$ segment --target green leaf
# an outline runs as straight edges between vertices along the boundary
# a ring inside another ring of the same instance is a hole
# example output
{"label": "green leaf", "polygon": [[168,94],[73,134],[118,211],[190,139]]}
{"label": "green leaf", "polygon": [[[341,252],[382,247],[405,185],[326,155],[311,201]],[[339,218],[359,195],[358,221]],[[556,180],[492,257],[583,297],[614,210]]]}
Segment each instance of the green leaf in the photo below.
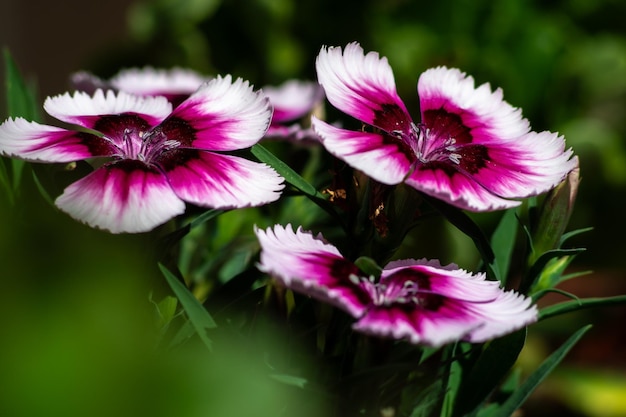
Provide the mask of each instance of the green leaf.
{"label": "green leaf", "polygon": [[196,332],[195,328],[190,321],[185,321],[180,327],[174,336],[173,336],[168,345],[169,348],[172,349],[182,344],[191,338]]}
{"label": "green leaf", "polygon": [[209,313],[187,288],[169,270],[159,263],[160,269],[174,293],[180,302],[196,332],[210,351],[212,343],[207,334],[207,330],[218,327]]}
{"label": "green leaf", "polygon": [[228,211],[229,210],[215,209],[210,209],[205,212],[197,217],[192,221],[189,224],[190,228],[193,228],[198,226],[222,214],[223,213]]}
{"label": "green leaf", "polygon": [[539,320],[542,320],[563,314],[589,308],[617,305],[622,305],[626,304],[626,295],[621,295],[619,296],[600,298],[587,298],[568,301],[546,307],[540,310],[539,315]]}
{"label": "green leaf", "polygon": [[458,360],[450,362],[449,372],[447,379],[447,385],[441,410],[440,417],[449,417],[453,415],[454,405],[457,398],[462,380],[462,374],[463,370],[461,365]]}
{"label": "green leaf", "polygon": [[549,356],[520,386],[499,408],[496,412],[489,414],[493,417],[509,417],[521,406],[530,395],[556,367],[562,360],[570,350],[579,340],[592,326],[587,325],[576,332],[558,349]]}
{"label": "green leaf", "polygon": [[362,256],[355,260],[355,264],[361,271],[369,276],[372,276],[376,278],[380,277],[382,272],[382,268],[372,259],[368,257]]}
{"label": "green leaf", "polygon": [[270,374],[269,376],[273,379],[287,385],[294,386],[300,388],[304,388],[308,381],[307,379],[300,377],[284,374]]}
{"label": "green leaf", "polygon": [[544,266],[531,289],[531,293],[551,288],[556,287],[560,281],[566,269],[574,259],[574,256],[564,256],[556,258],[550,259],[546,265]]}
{"label": "green leaf", "polygon": [[7,97],[7,108],[9,117],[22,117],[31,121],[35,121],[40,119],[39,107],[36,98],[36,90],[34,86],[26,84],[21,76],[18,68],[9,51],[5,47],[4,51],[5,72],[6,76],[5,80]]}
{"label": "green leaf", "polygon": [[8,198],[12,203],[14,200],[13,191],[10,178],[9,172],[6,166],[5,162],[5,158],[0,156],[0,187],[4,189]]}
{"label": "green leaf", "polygon": [[[210,209],[196,217],[196,218],[183,226],[169,233],[160,240],[159,245],[159,252],[164,256],[177,244],[186,236],[190,233],[191,229],[197,227],[218,216],[228,211],[229,210]],[[183,253],[182,258],[185,254],[190,255],[190,253]],[[180,258],[178,262],[182,262]]]}
{"label": "green leaf", "polygon": [[585,248],[576,248],[574,249],[561,249],[551,250],[544,253],[533,263],[520,286],[519,292],[526,295],[533,287],[538,280],[542,272],[551,260],[562,257],[571,257],[585,251]]}
{"label": "green leaf", "polygon": [[167,295],[164,299],[157,303],[153,302],[155,306],[159,320],[159,327],[163,327],[168,325],[175,316],[178,303],[178,299]]}
{"label": "green leaf", "polygon": [[342,219],[338,216],[332,204],[319,191],[285,163],[259,144],[255,144],[251,149],[252,154],[261,161],[269,165],[277,171],[287,182],[300,191],[319,207],[325,211],[334,218],[341,224],[343,223]]}
{"label": "green leaf", "polygon": [[411,411],[409,417],[429,417],[435,414],[436,410],[441,407],[442,395],[443,388],[441,379],[437,378],[432,384],[425,386],[418,385],[417,387],[410,386],[405,389],[403,395],[407,402],[411,403],[409,410]]}
{"label": "green leaf", "polygon": [[[32,86],[28,86],[24,81],[17,66],[7,48],[3,50],[5,69],[5,80],[8,117],[22,117],[31,121],[40,119],[39,109],[36,98],[36,89]],[[3,161],[0,170],[0,183],[7,191],[10,201],[14,201],[20,187],[22,174],[25,162],[18,159],[11,159],[11,167],[10,174]]]}
{"label": "green leaf", "polygon": [[33,179],[35,184],[41,195],[48,204],[54,207],[55,207],[54,200],[50,195],[40,180],[39,177],[33,169],[32,173]]}
{"label": "green leaf", "polygon": [[506,211],[503,215],[491,238],[491,248],[493,249],[495,260],[494,268],[498,269],[498,274],[501,284],[505,286],[511,259],[516,240],[517,231],[519,227],[519,221],[517,215],[517,208],[513,208]]}
{"label": "green leaf", "polygon": [[548,289],[542,290],[533,294],[532,297],[534,303],[545,295],[549,293],[557,293],[562,295],[568,298],[579,301],[579,298],[575,295],[571,293],[555,288],[550,288]]}
{"label": "green leaf", "polygon": [[560,240],[559,247],[561,246],[569,239],[580,234],[588,232],[593,230],[593,227],[587,227],[589,228],[584,228],[571,231],[563,234]]}
{"label": "green leaf", "polygon": [[320,193],[308,182],[285,163],[274,155],[261,145],[257,144],[251,148],[252,154],[261,161],[269,165],[273,168],[290,184],[308,196],[320,199],[324,199],[324,196]]}
{"label": "green leaf", "polygon": [[527,330],[525,328],[518,331],[492,341],[487,344],[483,351],[462,381],[453,416],[464,416],[473,411],[475,414],[480,406],[511,369],[516,361],[525,343]]}

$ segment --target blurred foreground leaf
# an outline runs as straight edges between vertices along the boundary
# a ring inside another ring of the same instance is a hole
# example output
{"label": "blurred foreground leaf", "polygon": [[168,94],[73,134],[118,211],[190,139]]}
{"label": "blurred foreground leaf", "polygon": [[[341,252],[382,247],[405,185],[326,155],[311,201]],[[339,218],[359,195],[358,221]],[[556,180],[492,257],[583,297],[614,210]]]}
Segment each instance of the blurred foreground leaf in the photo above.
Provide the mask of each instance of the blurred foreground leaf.
{"label": "blurred foreground leaf", "polygon": [[[23,79],[18,68],[7,48],[3,50],[5,69],[6,100],[8,115],[6,116],[13,118],[18,117],[22,117],[30,121],[38,120],[40,117],[36,99],[36,90],[35,86],[26,84]],[[14,201],[15,197],[19,190],[24,165],[24,161],[16,159],[10,159],[11,171],[10,174],[5,165],[4,159],[0,157],[0,186],[5,188],[10,201]]]}
{"label": "blurred foreground leaf", "polygon": [[580,329],[575,333],[558,349],[549,356],[512,394],[491,416],[494,417],[509,417],[520,407],[531,394],[556,367],[559,364],[569,351],[592,326],[588,325]]}
{"label": "blurred foreground leaf", "polygon": [[212,348],[212,343],[207,334],[206,330],[218,327],[208,312],[186,287],[168,270],[163,265],[159,264],[161,270],[168,283],[179,300],[185,311],[193,327],[202,341],[210,351]]}

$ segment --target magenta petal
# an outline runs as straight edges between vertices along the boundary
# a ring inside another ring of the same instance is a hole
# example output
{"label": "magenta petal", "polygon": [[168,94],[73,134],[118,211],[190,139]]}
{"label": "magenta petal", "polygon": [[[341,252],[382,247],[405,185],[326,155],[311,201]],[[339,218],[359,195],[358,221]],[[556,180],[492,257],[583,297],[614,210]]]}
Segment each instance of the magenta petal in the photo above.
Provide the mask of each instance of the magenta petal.
{"label": "magenta petal", "polygon": [[386,59],[375,52],[371,52],[366,55],[360,45],[356,43],[351,43],[346,46],[344,51],[338,47],[322,48],[316,60],[318,80],[323,87],[326,95],[331,104],[342,111],[366,123],[377,127],[389,133],[396,131],[408,133],[412,121],[404,104],[397,94],[393,72]]}
{"label": "magenta petal", "polygon": [[448,343],[461,340],[473,330],[480,325],[465,314],[463,305],[455,301],[446,300],[437,312],[417,308],[411,309],[402,308],[397,305],[386,307],[379,306],[373,307],[359,320],[353,326],[354,330],[367,334],[379,337],[405,340],[411,343],[438,347]]}
{"label": "magenta petal", "polygon": [[504,100],[502,90],[498,89],[492,93],[489,83],[475,87],[473,78],[455,68],[436,67],[428,70],[421,74],[418,83],[418,91],[422,116],[422,122],[430,129],[442,129],[446,127],[433,125],[428,116],[430,111],[441,111],[458,116],[463,125],[469,128],[473,137],[473,142],[485,145],[514,139],[527,133],[531,129],[528,121],[522,117],[521,110],[512,106]]}
{"label": "magenta petal", "polygon": [[184,202],[179,199],[173,191],[162,173],[149,167],[138,161],[127,160],[103,166],[80,180],[68,186],[55,202],[58,207],[76,219],[91,226],[107,230],[113,233],[137,233],[151,230],[177,215],[182,214],[185,209]]}
{"label": "magenta petal", "polygon": [[464,167],[463,156],[459,164],[448,162],[431,162],[418,165],[405,182],[411,186],[425,193],[461,208],[476,211],[487,211],[513,207],[519,205],[521,201],[513,200],[538,195],[551,189],[561,182],[577,165],[577,158],[572,157],[572,150],[565,150],[564,138],[549,132],[537,133],[531,132],[509,143],[495,144],[485,150],[487,157],[471,172]]}
{"label": "magenta petal", "polygon": [[181,199],[197,205],[216,208],[228,208],[256,206],[268,203],[278,199],[284,186],[283,179],[271,168],[264,164],[234,156],[217,154],[204,151],[188,150],[177,150],[163,155],[159,162],[166,173],[172,188]]}
{"label": "magenta petal", "polygon": [[393,262],[385,266],[381,276],[380,283],[386,287],[403,287],[406,281],[414,282],[417,286],[417,293],[425,295],[432,294],[458,300],[482,303],[494,300],[502,293],[498,281],[487,280],[484,273],[474,274],[459,268],[453,264],[443,267],[436,261],[423,260],[407,260],[400,262]]}
{"label": "magenta petal", "polygon": [[439,347],[447,343],[463,340],[476,343],[484,342],[512,332],[531,324],[537,320],[537,308],[530,305],[530,299],[518,295],[513,292],[501,292],[496,299],[483,302],[473,302],[437,296],[437,302],[430,302],[437,307],[427,306],[416,306],[410,309],[403,305],[379,306],[372,307],[353,327],[355,330],[376,336],[407,340],[412,343]]}
{"label": "magenta petal", "polygon": [[437,346],[454,341],[465,340],[472,342],[483,342],[517,330],[537,320],[537,310],[530,299],[510,291],[506,292],[500,288],[498,281],[487,281],[484,274],[473,274],[450,265],[442,267],[438,262],[423,260],[398,261],[391,263],[385,267],[380,279],[381,299],[385,301],[372,306],[367,312],[354,326],[355,330],[378,336],[405,339],[415,343]]}
{"label": "magenta petal", "polygon": [[369,295],[351,280],[350,275],[357,276],[360,272],[355,265],[343,258],[335,247],[324,241],[320,234],[315,238],[311,233],[303,232],[300,227],[295,233],[290,225],[283,227],[277,224],[273,229],[261,230],[255,230],[261,246],[261,251],[259,269],[273,276],[288,288],[292,289],[333,305],[347,312],[356,318],[362,315],[370,301]]}
{"label": "magenta petal", "polygon": [[514,207],[520,205],[519,201],[503,199],[484,187],[471,176],[461,173],[445,165],[426,164],[418,165],[405,182],[416,189],[460,208],[475,211],[487,211]]}
{"label": "magenta petal", "polygon": [[413,155],[405,146],[403,142],[382,134],[346,130],[335,127],[313,117],[312,121],[314,130],[320,137],[325,147],[328,151],[354,168],[358,169],[374,179],[384,184],[391,185],[400,183],[410,171]]}
{"label": "magenta petal", "polygon": [[421,75],[418,85],[423,124],[427,127],[422,153],[422,160],[407,182],[417,189],[462,208],[477,211],[494,210],[518,205],[519,202],[506,200],[524,198],[540,194],[556,186],[577,165],[570,150],[565,150],[565,142],[563,138],[548,132],[539,133],[531,132],[528,121],[522,117],[521,111],[504,101],[501,89],[492,92],[488,83],[475,88],[473,78],[455,69],[439,67],[427,71]]}
{"label": "magenta petal", "polygon": [[141,97],[121,92],[116,93],[109,89],[106,93],[101,90],[97,90],[93,96],[78,91],[71,95],[69,93],[47,98],[44,103],[44,109],[52,116],[67,123],[76,124],[90,129],[94,129],[99,120],[104,116],[126,114],[138,115],[150,125],[155,125],[161,122],[172,110],[171,104],[163,97]]}
{"label": "magenta petal", "polygon": [[28,121],[22,118],[6,120],[0,127],[0,153],[36,162],[63,163],[86,159],[92,157],[112,155],[116,153],[116,149],[108,142],[102,138],[91,134],[76,132]]}
{"label": "magenta petal", "polygon": [[191,138],[189,146],[200,149],[225,151],[242,149],[247,148],[255,144],[263,137],[270,123],[272,112],[268,98],[258,92],[254,92],[248,82],[238,79],[233,82],[229,75],[224,77],[218,77],[203,85],[192,95],[175,109],[165,125],[179,119],[192,128],[194,137],[190,138],[183,138],[182,142],[186,144]]}
{"label": "magenta petal", "polygon": [[523,198],[540,194],[552,189],[566,177],[568,173],[578,166],[578,161],[571,149],[566,150],[564,138],[555,133],[547,132],[531,132],[507,144],[495,144],[489,150],[490,163],[476,173],[473,178],[487,189],[495,194],[505,198]]}

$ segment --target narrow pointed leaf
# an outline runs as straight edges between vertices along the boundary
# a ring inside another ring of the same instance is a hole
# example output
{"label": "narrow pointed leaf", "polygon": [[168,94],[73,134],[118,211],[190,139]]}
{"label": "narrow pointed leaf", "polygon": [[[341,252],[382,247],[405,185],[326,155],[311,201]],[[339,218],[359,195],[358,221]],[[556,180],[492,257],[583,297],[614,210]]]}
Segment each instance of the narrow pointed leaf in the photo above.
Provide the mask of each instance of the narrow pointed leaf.
{"label": "narrow pointed leaf", "polygon": [[495,413],[491,414],[492,417],[508,417],[518,410],[525,401],[537,387],[556,367],[563,359],[570,350],[592,326],[587,325],[576,332],[559,348],[548,357],[520,386],[499,408]]}
{"label": "narrow pointed leaf", "polygon": [[35,172],[33,170],[32,174],[34,182],[41,195],[48,204],[54,207],[54,200],[50,195],[44,186],[39,179],[39,178]]}
{"label": "narrow pointed leaf", "polygon": [[7,165],[4,158],[0,156],[0,188],[4,189],[3,195],[4,194],[7,196],[12,203],[13,201],[13,193],[9,174],[7,169]]}
{"label": "narrow pointed leaf", "polygon": [[593,230],[593,227],[587,227],[589,228],[584,228],[571,231],[563,234],[560,240],[560,246],[562,245],[569,239],[580,234],[588,232]]}
{"label": "narrow pointed leaf", "polygon": [[300,388],[304,388],[308,381],[308,380],[304,378],[291,375],[283,374],[270,374],[269,376],[273,379],[287,385],[294,386]]}
{"label": "narrow pointed leaf", "polygon": [[227,211],[229,210],[214,209],[210,209],[205,212],[197,217],[192,221],[190,223],[190,227],[193,228],[198,226],[214,218]]}
{"label": "narrow pointed leaf", "polygon": [[[33,86],[28,86],[24,81],[17,66],[12,57],[8,49],[3,49],[5,73],[5,80],[8,117],[22,117],[28,120],[35,121],[40,119],[39,107],[37,105],[35,89]],[[24,165],[24,161],[17,159],[12,159],[10,163],[11,167],[11,180],[9,180],[7,169],[0,170],[0,183],[6,186],[11,183],[9,194],[11,201],[17,193],[20,185]]]}
{"label": "narrow pointed leaf", "polygon": [[517,359],[525,343],[527,330],[525,328],[495,340],[489,343],[463,379],[457,400],[454,415],[456,417],[464,416],[481,405],[510,370]]}
{"label": "narrow pointed leaf", "polygon": [[6,76],[5,79],[7,98],[7,108],[9,117],[22,117],[31,121],[36,121],[40,119],[39,107],[37,105],[35,88],[26,84],[23,79],[18,68],[9,51],[5,47],[4,52],[5,72]]}
{"label": "narrow pointed leaf", "polygon": [[516,214],[518,209],[515,208],[505,211],[491,238],[491,247],[493,250],[500,280],[505,286],[509,270],[512,252],[515,246],[517,231],[519,227],[519,222]]}
{"label": "narrow pointed leaf", "polygon": [[310,200],[337,220],[342,224],[342,221],[335,211],[333,205],[313,186],[285,163],[259,144],[255,144],[251,149],[252,154],[262,162],[266,163],[276,170],[285,180],[288,183],[306,195]]}
{"label": "narrow pointed leaf", "polygon": [[274,155],[261,145],[257,144],[251,148],[252,154],[261,161],[269,165],[273,168],[290,184],[307,195],[315,198],[324,199],[324,196],[320,193],[308,182],[285,163]]}
{"label": "narrow pointed leaf", "polygon": [[626,305],[626,295],[602,298],[585,298],[576,300],[572,300],[549,306],[540,310],[538,319],[542,320],[564,314],[584,309],[599,307],[603,307],[615,305]]}
{"label": "narrow pointed leaf", "polygon": [[447,379],[447,388],[445,394],[440,417],[453,417],[454,405],[458,396],[462,380],[462,376],[463,370],[461,364],[457,361],[451,361],[449,369],[449,373]]}
{"label": "narrow pointed leaf", "polygon": [[217,327],[216,323],[208,312],[189,290],[186,286],[181,283],[170,271],[161,264],[158,265],[160,269],[174,293],[179,300],[197,334],[210,351],[212,343],[207,334],[207,329],[211,329]]}
{"label": "narrow pointed leaf", "polygon": [[556,258],[570,256],[574,256],[585,251],[585,248],[576,248],[574,249],[561,249],[548,251],[542,254],[532,265],[522,283],[519,290],[522,294],[526,294],[536,283],[541,273],[551,260]]}

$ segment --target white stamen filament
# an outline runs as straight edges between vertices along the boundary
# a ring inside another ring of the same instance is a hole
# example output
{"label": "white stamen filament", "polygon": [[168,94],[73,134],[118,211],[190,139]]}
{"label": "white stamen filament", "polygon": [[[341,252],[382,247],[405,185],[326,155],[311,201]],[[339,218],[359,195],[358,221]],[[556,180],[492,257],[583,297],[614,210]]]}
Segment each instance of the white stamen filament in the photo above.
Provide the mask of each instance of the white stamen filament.
{"label": "white stamen filament", "polygon": [[425,163],[433,161],[443,161],[448,160],[457,165],[460,164],[462,156],[461,154],[457,152],[459,148],[456,144],[456,139],[452,137],[448,137],[445,141],[442,146],[432,149],[427,148],[428,143],[432,141],[430,138],[431,130],[422,124],[418,125],[412,123],[411,128],[413,139],[405,142],[412,144],[412,148],[417,158],[421,163]]}
{"label": "white stamen filament", "polygon": [[351,273],[348,277],[351,283],[359,286],[369,294],[374,305],[379,306],[390,306],[394,304],[420,304],[418,296],[419,290],[417,282],[407,280],[400,286],[384,284],[377,282],[374,276],[364,277]]}

